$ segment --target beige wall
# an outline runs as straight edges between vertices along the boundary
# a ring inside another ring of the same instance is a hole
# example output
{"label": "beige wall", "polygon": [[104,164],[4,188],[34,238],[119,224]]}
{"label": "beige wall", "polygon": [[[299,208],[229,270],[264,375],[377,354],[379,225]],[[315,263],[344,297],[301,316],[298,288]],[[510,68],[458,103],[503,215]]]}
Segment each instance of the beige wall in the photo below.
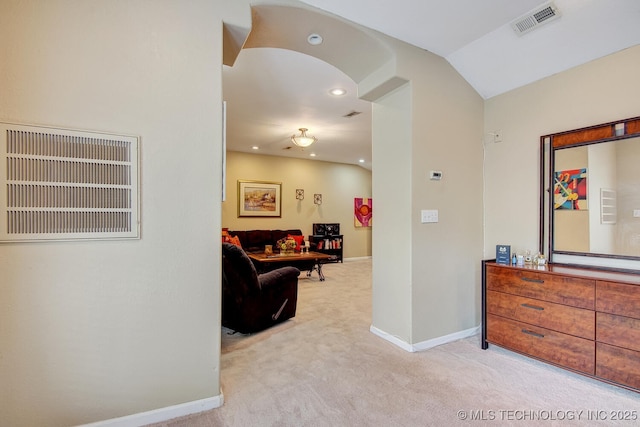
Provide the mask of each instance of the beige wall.
{"label": "beige wall", "polygon": [[[413,107],[412,194],[412,256],[414,265],[412,270],[413,344],[472,329],[480,324],[480,266],[482,238],[482,161],[481,140],[483,120],[483,100],[445,60],[433,55],[425,55],[418,57],[407,55],[407,63],[412,65]],[[440,221],[436,224],[420,224],[420,209],[438,209]],[[430,181],[429,170],[438,170],[443,172],[442,181]]]}
{"label": "beige wall", "polygon": [[640,74],[640,45],[605,57],[490,99],[485,102],[485,134],[494,130],[502,130],[503,142],[485,145],[484,187],[485,195],[485,232],[484,253],[485,259],[495,257],[495,244],[510,244],[515,251],[538,250],[539,170],[539,136],[640,115],[639,103],[640,89],[637,79]]}
{"label": "beige wall", "polygon": [[[374,200],[386,210],[377,216],[386,226],[377,223],[373,231],[374,254],[373,287],[374,326],[390,336],[412,345],[426,342],[474,328],[480,324],[480,269],[482,238],[482,140],[483,100],[444,59],[409,45],[390,41],[396,53],[397,73],[410,83],[374,103],[373,154]],[[420,223],[420,212],[423,208],[439,210],[439,223],[424,224]],[[429,170],[443,171],[442,181],[430,181]]]}
{"label": "beige wall", "polygon": [[[312,234],[312,223],[340,223],[340,229],[344,237],[344,258],[350,258],[371,256],[371,227],[359,228],[354,227],[354,197],[371,197],[371,172],[359,166],[327,162],[233,152],[227,152],[226,185],[227,199],[222,204],[222,226],[234,230],[269,229],[301,229],[306,236]],[[282,197],[281,218],[264,218],[238,217],[237,180],[262,180],[282,183]],[[304,190],[304,200],[298,201],[295,197],[295,190],[299,188]],[[313,199],[314,193],[322,194],[322,205],[315,205]],[[375,205],[374,207],[374,225],[375,221]]]}
{"label": "beige wall", "polygon": [[372,325],[389,336],[396,337],[406,343],[411,342],[412,325],[411,276],[412,268],[411,247],[412,243],[411,198],[411,169],[408,165],[412,147],[411,118],[411,88],[409,83],[375,102],[372,111],[373,125],[372,129],[373,141],[372,147],[373,169],[373,186],[375,206],[375,216],[373,258],[373,296]]}
{"label": "beige wall", "polygon": [[165,0],[95,1],[49,0],[8,0],[0,2],[0,120],[139,135],[141,139],[141,239],[132,241],[20,243],[0,244],[0,424],[6,426],[70,426],[220,396],[219,368],[220,270],[218,240],[211,238],[212,230],[220,229],[220,189],[221,137],[221,22],[220,1],[198,0],[183,2]]}

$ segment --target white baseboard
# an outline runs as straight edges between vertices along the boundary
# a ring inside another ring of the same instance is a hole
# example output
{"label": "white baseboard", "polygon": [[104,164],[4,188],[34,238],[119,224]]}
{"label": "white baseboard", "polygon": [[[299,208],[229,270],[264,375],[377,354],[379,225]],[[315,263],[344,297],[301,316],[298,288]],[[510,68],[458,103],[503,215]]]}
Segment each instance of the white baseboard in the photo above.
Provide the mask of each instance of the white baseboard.
{"label": "white baseboard", "polygon": [[139,413],[117,418],[82,425],[81,427],[137,427],[169,420],[214,409],[222,406],[224,401],[224,397],[221,390],[220,395],[199,400],[157,409],[150,411]]}
{"label": "white baseboard", "polygon": [[395,336],[389,334],[377,328],[372,325],[370,328],[370,332],[382,338],[403,349],[409,352],[413,352],[415,351],[412,346],[399,338]]}
{"label": "white baseboard", "polygon": [[374,334],[409,352],[414,352],[426,350],[437,346],[462,339],[478,334],[480,330],[480,326],[475,327],[440,337],[414,344],[410,344],[395,336],[389,334],[377,328],[372,325],[369,330]]}
{"label": "white baseboard", "polygon": [[418,343],[413,345],[415,351],[422,351],[437,346],[469,337],[476,335],[480,332],[480,325],[475,327],[460,331],[440,337]]}
{"label": "white baseboard", "polygon": [[372,259],[372,256],[364,256],[362,257],[357,257],[343,258],[344,263],[345,262],[354,261],[358,261]]}

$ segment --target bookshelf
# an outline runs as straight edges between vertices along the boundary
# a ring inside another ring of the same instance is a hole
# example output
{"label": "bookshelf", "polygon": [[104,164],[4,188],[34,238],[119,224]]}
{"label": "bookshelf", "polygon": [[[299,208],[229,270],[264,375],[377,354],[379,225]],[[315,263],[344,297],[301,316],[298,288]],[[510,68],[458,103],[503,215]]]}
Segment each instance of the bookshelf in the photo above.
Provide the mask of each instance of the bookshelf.
{"label": "bookshelf", "polygon": [[328,262],[343,262],[343,235],[309,235],[309,241],[311,246],[311,250],[329,255],[332,257]]}

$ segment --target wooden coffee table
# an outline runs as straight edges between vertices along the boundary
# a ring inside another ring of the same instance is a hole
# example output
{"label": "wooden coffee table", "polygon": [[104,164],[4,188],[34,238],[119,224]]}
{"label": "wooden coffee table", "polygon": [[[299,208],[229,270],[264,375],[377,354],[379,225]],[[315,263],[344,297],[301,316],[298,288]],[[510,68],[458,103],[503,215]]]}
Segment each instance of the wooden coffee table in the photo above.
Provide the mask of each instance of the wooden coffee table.
{"label": "wooden coffee table", "polygon": [[317,252],[309,252],[304,254],[298,253],[290,255],[273,254],[268,256],[263,253],[247,253],[254,264],[259,273],[262,273],[286,266],[292,266],[297,268],[302,271],[307,269],[307,277],[310,277],[313,271],[317,271],[320,281],[324,281],[325,279],[322,269],[322,265],[330,259],[330,255]]}

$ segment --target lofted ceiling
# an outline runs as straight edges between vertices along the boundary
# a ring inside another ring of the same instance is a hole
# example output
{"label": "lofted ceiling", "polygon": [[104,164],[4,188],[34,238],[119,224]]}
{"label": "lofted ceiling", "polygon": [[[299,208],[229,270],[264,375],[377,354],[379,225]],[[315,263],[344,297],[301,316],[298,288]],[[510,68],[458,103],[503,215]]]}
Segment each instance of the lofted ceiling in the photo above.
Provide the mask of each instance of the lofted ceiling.
{"label": "lofted ceiling", "polygon": [[[442,56],[486,99],[640,43],[640,0],[553,0],[560,17],[518,36],[509,24],[527,13],[547,5],[549,1],[529,0],[303,0],[310,6],[393,37]],[[358,98],[356,83],[340,70],[296,47],[289,50],[256,46],[241,51],[232,67],[225,66],[223,72],[224,97],[227,102],[227,146],[228,150],[304,158],[337,162],[371,167],[371,104]],[[320,18],[305,28],[303,24],[285,25],[281,36],[304,38],[312,31],[325,37],[325,54],[344,48],[355,35],[344,36]],[[293,146],[289,137],[305,126],[319,141],[305,150]],[[336,87],[346,88],[347,94],[340,97],[330,95],[329,90]],[[344,117],[354,111],[361,114]]]}

